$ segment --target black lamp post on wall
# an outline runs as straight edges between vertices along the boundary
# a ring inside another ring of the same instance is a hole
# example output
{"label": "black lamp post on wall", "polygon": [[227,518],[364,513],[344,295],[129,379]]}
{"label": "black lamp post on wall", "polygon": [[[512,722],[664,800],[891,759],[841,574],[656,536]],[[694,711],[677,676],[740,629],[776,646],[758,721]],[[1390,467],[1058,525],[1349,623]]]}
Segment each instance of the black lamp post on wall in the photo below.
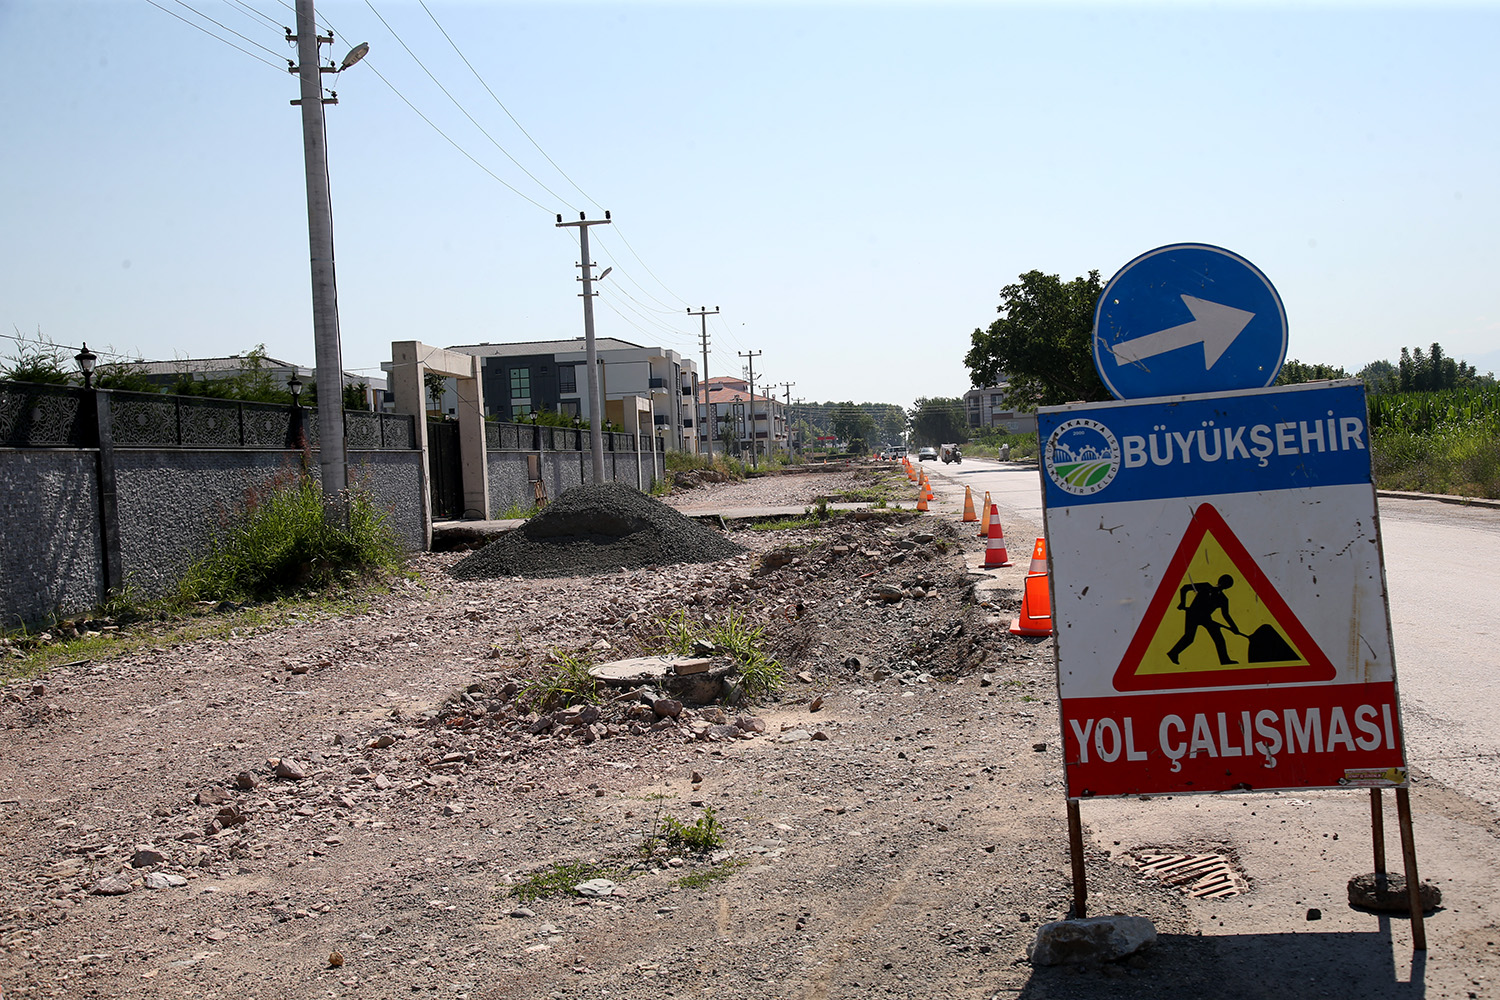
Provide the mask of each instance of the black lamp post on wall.
{"label": "black lamp post on wall", "polygon": [[306,449],[307,445],[305,434],[304,411],[300,404],[300,395],[304,386],[294,371],[286,383],[292,398],[291,414],[289,424],[288,442],[289,446],[300,451]]}
{"label": "black lamp post on wall", "polygon": [[85,342],[80,352],[75,358],[83,377],[84,389],[92,389],[92,374],[98,357],[88,349]]}

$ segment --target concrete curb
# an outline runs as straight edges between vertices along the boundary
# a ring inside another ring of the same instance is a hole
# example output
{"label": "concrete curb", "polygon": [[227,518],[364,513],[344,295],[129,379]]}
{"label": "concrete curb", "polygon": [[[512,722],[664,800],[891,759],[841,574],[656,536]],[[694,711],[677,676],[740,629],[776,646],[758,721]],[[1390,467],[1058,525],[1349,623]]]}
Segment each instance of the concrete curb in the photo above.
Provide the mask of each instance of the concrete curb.
{"label": "concrete curb", "polygon": [[1455,505],[1477,507],[1489,509],[1500,509],[1500,499],[1495,499],[1454,495],[1432,494],[1404,491],[1377,490],[1377,497],[1399,499],[1437,502]]}

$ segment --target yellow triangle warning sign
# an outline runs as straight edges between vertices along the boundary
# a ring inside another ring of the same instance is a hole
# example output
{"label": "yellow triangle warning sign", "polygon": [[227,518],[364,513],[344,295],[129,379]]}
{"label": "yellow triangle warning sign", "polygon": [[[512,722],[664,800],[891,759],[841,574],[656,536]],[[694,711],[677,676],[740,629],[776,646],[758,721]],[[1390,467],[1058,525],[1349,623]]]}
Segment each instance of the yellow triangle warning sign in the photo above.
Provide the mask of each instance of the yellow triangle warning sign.
{"label": "yellow triangle warning sign", "polygon": [[1206,502],[1198,507],[1112,680],[1118,691],[1148,691],[1325,681],[1334,679],[1337,671],[1215,508]]}

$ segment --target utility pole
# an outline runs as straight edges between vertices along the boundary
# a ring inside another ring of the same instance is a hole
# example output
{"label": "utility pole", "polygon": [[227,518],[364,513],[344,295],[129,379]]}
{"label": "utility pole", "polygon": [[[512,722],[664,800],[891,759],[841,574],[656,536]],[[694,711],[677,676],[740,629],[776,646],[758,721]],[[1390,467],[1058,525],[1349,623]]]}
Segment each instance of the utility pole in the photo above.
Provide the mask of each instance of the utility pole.
{"label": "utility pole", "polygon": [[[318,36],[313,0],[296,0],[297,35],[286,37],[297,42],[299,66],[288,68],[299,75],[301,97],[289,103],[300,106],[303,132],[318,400],[319,462],[324,499],[338,495],[347,488],[347,467],[342,398],[342,357],[337,304],[326,139],[323,105],[337,102],[337,97],[322,98],[321,73],[338,73],[340,68],[319,66],[320,44],[333,44],[333,35]],[[353,65],[347,57],[344,65]]]}
{"label": "utility pole", "polygon": [[[709,340],[706,330],[706,316],[710,314],[705,307],[700,307],[700,311],[695,312],[689,307],[687,311],[689,315],[700,315],[702,329],[701,334],[703,369],[700,382],[703,386],[705,406],[705,416],[712,425],[713,421],[709,401],[709,390],[707,385],[708,371]],[[713,429],[711,426],[707,435],[709,461],[713,460]],[[718,315],[720,307],[716,306],[711,314]]]}
{"label": "utility pole", "polygon": [[785,417],[787,428],[787,447],[788,455],[791,456],[792,452],[791,444],[792,440],[791,406],[790,388],[797,383],[788,381],[779,384],[784,388],[785,408]]}
{"label": "utility pole", "polygon": [[[588,234],[590,226],[611,223],[610,213],[606,211],[604,220],[590,220],[580,211],[580,221],[564,223],[560,214],[556,216],[556,228],[576,227],[579,231],[581,251],[581,275],[585,330],[587,375],[587,387],[590,408],[591,444],[592,465],[595,485],[604,483],[603,436],[602,424],[604,416],[602,389],[599,379],[594,331],[592,276]],[[655,436],[654,419],[651,434]]]}
{"label": "utility pole", "polygon": [[755,395],[754,390],[755,380],[753,366],[754,358],[762,355],[764,351],[754,351],[752,352],[737,352],[738,356],[748,359],[749,366],[750,418],[750,434],[752,445],[752,468],[758,469],[757,457],[758,453],[757,438],[755,428]]}

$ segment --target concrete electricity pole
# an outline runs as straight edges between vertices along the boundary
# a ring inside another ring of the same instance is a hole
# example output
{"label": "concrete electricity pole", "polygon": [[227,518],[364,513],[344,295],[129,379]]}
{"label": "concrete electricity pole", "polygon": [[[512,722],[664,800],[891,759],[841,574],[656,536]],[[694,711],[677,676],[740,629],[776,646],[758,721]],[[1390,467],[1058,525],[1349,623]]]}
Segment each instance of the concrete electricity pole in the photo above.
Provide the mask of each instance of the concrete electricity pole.
{"label": "concrete electricity pole", "polygon": [[[695,312],[689,307],[687,311],[689,315],[700,315],[702,328],[701,337],[703,368],[700,382],[703,386],[705,406],[705,417],[712,424],[712,417],[709,405],[709,393],[707,385],[708,371],[709,340],[706,330],[706,316],[710,314],[705,307],[700,307],[700,311]],[[707,434],[709,461],[713,460],[713,429],[711,426]],[[717,315],[720,311],[717,305],[711,314]]]}
{"label": "concrete electricity pole", "polygon": [[358,61],[369,49],[364,43],[352,50],[339,67],[319,65],[320,43],[333,44],[333,36],[320,37],[317,33],[313,0],[296,0],[297,35],[286,37],[297,42],[299,66],[289,68],[300,77],[300,98],[289,103],[300,106],[303,130],[318,403],[319,461],[324,497],[336,496],[347,487],[347,464],[342,399],[343,377],[337,302],[325,128],[323,105],[337,102],[337,97],[322,98],[321,73],[337,73]]}
{"label": "concrete electricity pole", "polygon": [[779,384],[784,388],[785,408],[786,413],[785,417],[787,428],[787,450],[789,458],[792,454],[792,438],[791,405],[790,388],[797,383],[792,382],[784,382]]}
{"label": "concrete electricity pole", "polygon": [[[603,436],[604,407],[597,365],[592,298],[592,265],[589,252],[589,226],[611,223],[610,213],[606,211],[603,220],[588,220],[582,212],[579,221],[564,223],[560,214],[556,216],[556,228],[576,227],[579,231],[581,251],[581,275],[585,330],[587,375],[587,387],[590,409],[592,467],[595,485],[604,483]],[[654,439],[654,420],[650,431]]]}
{"label": "concrete electricity pole", "polygon": [[753,366],[754,358],[762,355],[764,351],[754,351],[752,352],[737,352],[738,356],[748,359],[749,366],[750,418],[750,435],[752,446],[752,468],[758,469],[758,444],[755,426],[755,397],[754,388],[755,380]]}

